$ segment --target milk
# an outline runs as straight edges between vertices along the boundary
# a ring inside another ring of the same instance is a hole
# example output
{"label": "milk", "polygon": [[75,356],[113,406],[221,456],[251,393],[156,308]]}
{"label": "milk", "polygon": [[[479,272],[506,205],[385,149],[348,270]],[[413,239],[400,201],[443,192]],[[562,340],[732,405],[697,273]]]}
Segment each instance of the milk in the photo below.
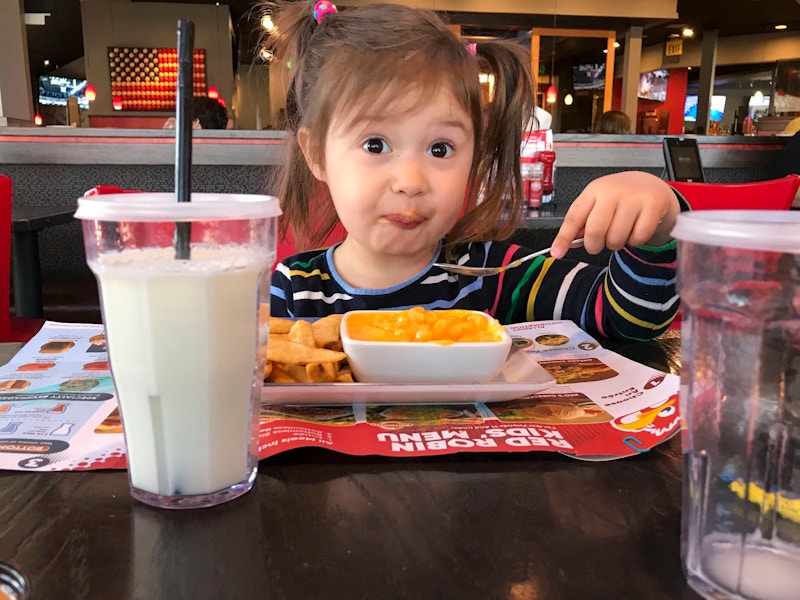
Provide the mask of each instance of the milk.
{"label": "milk", "polygon": [[257,459],[251,447],[252,406],[257,338],[258,281],[265,265],[273,261],[242,248],[192,247],[191,261],[175,261],[173,248],[137,250],[106,254],[89,264],[99,279],[111,367],[123,421],[131,484],[134,489],[167,496],[209,494],[253,478]]}
{"label": "milk", "polygon": [[707,581],[715,582],[720,588],[738,595],[732,596],[756,600],[787,600],[800,597],[800,554],[791,548],[777,549],[764,545],[746,545],[742,551],[740,536],[710,536],[712,541],[707,540],[702,551],[703,555],[703,565]]}

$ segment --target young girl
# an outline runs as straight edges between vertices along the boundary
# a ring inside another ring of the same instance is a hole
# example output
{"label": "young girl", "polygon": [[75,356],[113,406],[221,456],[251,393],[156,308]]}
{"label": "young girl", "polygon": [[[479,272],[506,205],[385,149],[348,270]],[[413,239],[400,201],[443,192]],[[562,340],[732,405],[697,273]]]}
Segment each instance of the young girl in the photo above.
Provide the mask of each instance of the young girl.
{"label": "young girl", "polygon": [[[668,235],[681,208],[674,191],[653,175],[636,172],[614,174],[593,181],[571,205],[548,258],[540,258],[495,276],[481,278],[452,275],[432,263],[454,261],[467,266],[503,265],[529,253],[528,249],[498,241],[509,237],[520,223],[523,207],[519,161],[522,127],[532,117],[534,84],[527,53],[519,45],[500,41],[465,45],[431,12],[397,5],[376,4],[338,12],[329,1],[281,3],[273,12],[275,57],[291,65],[287,97],[288,159],[281,186],[282,210],[281,234],[290,226],[299,247],[318,247],[340,219],[348,235],[330,248],[303,252],[280,262],[272,276],[271,311],[276,316],[313,317],[359,309],[462,308],[486,311],[504,323],[569,318],[594,335],[642,339],[653,337],[667,328],[679,305],[675,290],[675,243]],[[572,239],[583,236],[586,250],[596,254],[606,247],[616,251],[606,269],[562,259]],[[484,107],[479,81],[480,72],[494,75],[492,100]]]}

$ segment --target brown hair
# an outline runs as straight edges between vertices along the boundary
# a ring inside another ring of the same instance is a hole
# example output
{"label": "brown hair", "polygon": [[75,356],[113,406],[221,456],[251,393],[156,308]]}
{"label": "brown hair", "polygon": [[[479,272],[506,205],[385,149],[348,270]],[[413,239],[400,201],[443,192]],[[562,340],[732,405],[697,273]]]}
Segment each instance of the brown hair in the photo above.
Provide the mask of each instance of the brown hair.
{"label": "brown hair", "polygon": [[598,119],[594,128],[594,133],[611,134],[631,134],[631,121],[627,114],[621,111],[615,110],[604,112]]}
{"label": "brown hair", "polygon": [[[333,119],[355,119],[365,111],[379,111],[410,88],[419,93],[417,107],[446,85],[471,118],[476,139],[464,213],[447,237],[448,248],[463,242],[507,238],[519,226],[523,205],[519,161],[522,127],[532,116],[534,105],[534,83],[526,51],[514,42],[496,41],[477,44],[475,58],[434,12],[391,4],[373,4],[325,15],[319,25],[312,16],[314,1],[275,2],[268,5],[276,30],[266,41],[280,65],[289,65],[287,100],[288,157],[279,184],[283,214],[280,221],[280,235],[284,237],[290,225],[298,249],[320,246],[339,221],[326,185],[313,176],[299,147],[297,134],[301,127],[310,130],[311,146],[322,152]],[[493,98],[485,110],[481,100],[479,72],[493,73],[495,81]],[[322,163],[323,156],[313,158]]]}

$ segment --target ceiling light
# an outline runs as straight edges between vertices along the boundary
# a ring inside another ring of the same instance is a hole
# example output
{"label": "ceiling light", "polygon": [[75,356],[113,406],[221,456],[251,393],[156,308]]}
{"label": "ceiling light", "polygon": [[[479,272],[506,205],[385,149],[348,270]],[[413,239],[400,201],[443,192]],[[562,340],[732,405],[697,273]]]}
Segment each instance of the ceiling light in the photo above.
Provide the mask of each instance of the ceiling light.
{"label": "ceiling light", "polygon": [[545,99],[546,103],[551,104],[556,102],[557,98],[557,91],[554,85],[551,84],[547,89],[545,95]]}
{"label": "ceiling light", "polygon": [[273,31],[275,27],[270,15],[265,15],[262,19],[261,24],[264,29],[269,32]]}
{"label": "ceiling light", "polygon": [[211,99],[219,99],[220,95],[218,89],[214,86],[213,85],[208,88],[207,93],[207,97]]}
{"label": "ceiling light", "polygon": [[692,37],[696,34],[695,33],[693,29],[689,27],[685,27],[682,31],[682,36],[685,37]]}
{"label": "ceiling light", "polygon": [[680,34],[676,33],[671,33],[670,35],[669,33],[669,38],[679,38],[680,36]]}
{"label": "ceiling light", "polygon": [[620,47],[620,43],[615,41],[613,45],[615,49]]}
{"label": "ceiling light", "polygon": [[606,54],[608,53],[607,47],[606,49],[603,49],[603,53]]}
{"label": "ceiling light", "polygon": [[34,117],[34,124],[37,126],[41,126],[43,123],[43,119],[41,115],[42,114],[37,113]]}
{"label": "ceiling light", "polygon": [[568,93],[564,98],[564,104],[568,106],[572,105],[574,99],[572,95]]}
{"label": "ceiling light", "polygon": [[272,60],[273,56],[272,52],[265,48],[261,50],[259,54],[262,59],[263,60],[268,62]]}
{"label": "ceiling light", "polygon": [[758,104],[762,104],[764,99],[764,97],[763,93],[759,90],[757,90],[753,95],[753,99],[754,103]]}
{"label": "ceiling light", "polygon": [[90,83],[85,86],[84,92],[84,96],[86,100],[91,102],[95,100],[97,96],[96,88]]}
{"label": "ceiling light", "polygon": [[43,65],[45,66],[49,66],[50,62],[49,59],[44,59],[43,61]]}
{"label": "ceiling light", "polygon": [[774,28],[777,30],[783,30],[787,29],[788,26],[784,24],[779,24],[774,26]]}

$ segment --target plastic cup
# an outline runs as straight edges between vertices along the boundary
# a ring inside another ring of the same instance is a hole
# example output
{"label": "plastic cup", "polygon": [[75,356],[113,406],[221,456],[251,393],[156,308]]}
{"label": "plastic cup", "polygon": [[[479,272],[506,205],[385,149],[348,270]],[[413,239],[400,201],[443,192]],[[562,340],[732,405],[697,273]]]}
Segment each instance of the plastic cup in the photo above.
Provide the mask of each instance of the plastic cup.
{"label": "plastic cup", "polygon": [[682,302],[680,407],[683,419],[682,440],[684,463],[682,559],[689,585],[707,599],[782,600],[800,597],[800,381],[800,213],[785,211],[704,211],[680,214],[673,235],[678,241],[678,287]]}
{"label": "plastic cup", "polygon": [[[127,450],[128,470],[132,496],[149,505],[165,508],[195,508],[213,506],[240,496],[250,490],[256,477],[259,405],[261,386],[257,372],[258,315],[261,278],[275,260],[277,201],[274,197],[225,194],[193,194],[190,202],[177,203],[173,194],[134,193],[79,199],[76,218],[81,219],[87,261],[98,281],[110,365],[119,403]],[[175,259],[175,223],[191,223],[189,259]]]}

